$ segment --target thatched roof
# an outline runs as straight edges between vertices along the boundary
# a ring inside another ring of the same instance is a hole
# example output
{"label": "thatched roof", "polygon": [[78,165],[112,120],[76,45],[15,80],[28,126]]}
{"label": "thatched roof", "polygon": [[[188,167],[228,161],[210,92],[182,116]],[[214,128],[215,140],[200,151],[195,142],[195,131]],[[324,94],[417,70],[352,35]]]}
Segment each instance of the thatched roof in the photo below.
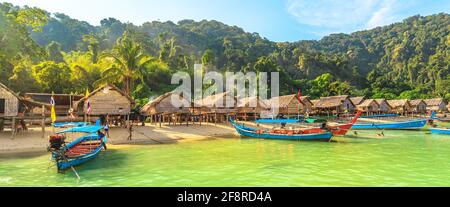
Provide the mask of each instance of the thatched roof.
{"label": "thatched roof", "polygon": [[406,99],[402,99],[400,100],[387,100],[387,101],[391,107],[396,108],[398,107],[411,106],[410,102]]}
{"label": "thatched roof", "polygon": [[355,105],[358,105],[362,103],[365,99],[365,97],[363,96],[359,97],[354,97],[350,98],[351,102]]}
{"label": "thatched roof", "polygon": [[[168,92],[160,96],[155,99],[150,101],[145,105],[141,108],[140,112],[146,114],[151,114],[170,113],[188,113],[189,111],[189,107],[183,107],[186,106],[190,106],[190,101],[176,93],[172,92]],[[182,105],[180,106],[182,107],[177,107],[173,105],[171,101],[172,97],[172,95],[181,102],[176,104]]]}
{"label": "thatched roof", "polygon": [[[218,108],[216,107],[223,108],[233,108],[236,104],[236,98],[230,93],[232,92],[224,92],[218,94],[212,95],[199,100],[195,100],[194,102],[196,107],[203,107]],[[229,106],[233,105],[232,106],[232,107]]]}
{"label": "thatched roof", "polygon": [[121,90],[115,86],[111,84],[108,83],[98,88],[90,93],[88,97],[84,97],[79,100],[75,102],[74,103],[74,108],[78,108],[78,105],[93,96],[97,93],[102,91],[103,90],[107,87],[109,87],[111,91],[111,89],[116,91],[129,100],[131,104],[135,104],[135,102],[131,97]]}
{"label": "thatched roof", "polygon": [[314,99],[316,100],[311,100],[311,102],[313,105],[314,106],[321,100],[317,99]]}
{"label": "thatched roof", "polygon": [[256,97],[251,97],[237,98],[237,104],[238,108],[251,107],[257,107],[268,108],[270,107],[266,101],[262,99],[258,96],[254,96]]}
{"label": "thatched roof", "polygon": [[0,87],[4,89],[6,91],[10,93],[17,98],[20,99],[19,95],[17,94],[6,86],[4,84],[0,83]]}
{"label": "thatched roof", "polygon": [[292,95],[287,95],[283,96],[273,97],[269,100],[272,107],[276,106],[276,104],[278,104],[278,108],[284,108],[288,107],[292,100],[293,102],[294,98],[298,103],[297,97],[296,99],[296,94],[290,94]]}
{"label": "thatched roof", "polygon": [[[297,94],[293,94],[289,95],[281,96],[277,97],[273,97],[269,100],[269,104],[271,104],[274,106],[278,101],[279,108],[284,108],[288,107],[291,102],[294,101],[297,103],[298,103],[298,101]],[[304,106],[307,101],[310,105],[314,105],[313,104],[309,98],[309,96],[301,96],[300,99],[300,103]]]}
{"label": "thatched roof", "polygon": [[22,103],[27,107],[40,107],[44,105],[46,107],[51,107],[51,105],[52,104],[43,102],[35,101],[33,100],[28,98],[19,96],[19,95],[10,89],[6,86],[4,84],[0,83],[0,87],[2,88],[13,95],[14,96]]}
{"label": "thatched roof", "polygon": [[432,99],[425,99],[424,101],[427,105],[428,106],[438,106],[442,104],[443,103],[445,103],[444,99],[440,98],[434,98]]}
{"label": "thatched roof", "polygon": [[375,99],[367,99],[365,100],[357,106],[362,107],[368,107],[372,105],[374,103],[378,106],[380,106]]}
{"label": "thatched roof", "polygon": [[301,96],[300,98],[302,103],[306,104],[304,103],[309,102],[311,106],[312,105],[313,105],[312,101],[311,101],[309,96]]}
{"label": "thatched roof", "polygon": [[339,107],[346,99],[350,99],[348,95],[342,95],[340,96],[335,96],[325,97],[321,97],[318,102],[314,104],[314,107],[319,108],[330,108]]}
{"label": "thatched roof", "polygon": [[382,103],[384,103],[390,107],[391,109],[392,107],[386,99],[375,99],[375,100],[380,107],[384,104]]}
{"label": "thatched roof", "polygon": [[414,106],[415,107],[420,105],[421,103],[426,105],[426,103],[421,99],[414,99],[416,100],[411,100],[410,102],[411,106]]}

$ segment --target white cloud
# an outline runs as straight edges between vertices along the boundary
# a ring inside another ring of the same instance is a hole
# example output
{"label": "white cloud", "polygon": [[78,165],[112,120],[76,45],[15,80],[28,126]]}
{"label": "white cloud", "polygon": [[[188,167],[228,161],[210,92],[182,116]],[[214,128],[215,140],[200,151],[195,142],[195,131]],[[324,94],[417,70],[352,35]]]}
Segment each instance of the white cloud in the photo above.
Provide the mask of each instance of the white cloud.
{"label": "white cloud", "polygon": [[395,10],[397,7],[396,3],[398,3],[394,0],[385,0],[383,5],[377,11],[373,13],[367,24],[368,29],[389,24],[399,20],[401,19],[396,15],[395,14]]}
{"label": "white cloud", "polygon": [[354,30],[371,28],[391,23],[396,20],[394,15],[397,8],[396,3],[397,0],[313,0],[288,0],[286,5],[288,13],[292,15],[299,23],[326,29],[333,29],[334,31],[345,32],[354,31]]}

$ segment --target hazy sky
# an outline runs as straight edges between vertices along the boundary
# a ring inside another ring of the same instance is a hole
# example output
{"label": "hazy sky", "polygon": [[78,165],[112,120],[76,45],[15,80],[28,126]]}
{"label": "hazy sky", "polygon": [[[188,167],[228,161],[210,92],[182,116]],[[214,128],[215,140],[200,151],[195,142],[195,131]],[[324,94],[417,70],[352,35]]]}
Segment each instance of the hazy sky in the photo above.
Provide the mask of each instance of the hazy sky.
{"label": "hazy sky", "polygon": [[249,32],[257,32],[262,36],[274,41],[293,41],[307,39],[319,39],[328,34],[341,32],[348,33],[364,29],[368,29],[396,22],[413,15],[428,15],[443,12],[450,13],[450,0],[445,0],[5,0],[16,5],[23,5],[36,6],[53,13],[58,12],[64,13],[74,18],[86,21],[97,26],[102,18],[113,17],[124,22],[131,22],[140,26],[143,22],[156,20],[165,21],[170,20],[174,22],[184,19],[203,20],[217,20],[230,25],[238,26]]}

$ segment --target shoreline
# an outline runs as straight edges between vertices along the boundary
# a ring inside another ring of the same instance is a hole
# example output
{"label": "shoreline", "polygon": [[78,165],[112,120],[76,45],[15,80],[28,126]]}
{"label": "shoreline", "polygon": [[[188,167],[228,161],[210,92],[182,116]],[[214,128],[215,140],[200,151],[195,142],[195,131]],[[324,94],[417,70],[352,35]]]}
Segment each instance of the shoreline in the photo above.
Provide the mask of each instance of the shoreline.
{"label": "shoreline", "polygon": [[[132,140],[127,140],[128,132],[126,129],[118,127],[111,127],[109,132],[110,134],[107,144],[113,146],[136,145],[148,145],[171,144],[190,142],[201,141],[218,138],[234,138],[238,137],[232,125],[220,124],[215,125],[210,123],[203,123],[202,126],[196,125],[183,126],[164,125],[160,128],[159,126],[151,125],[147,123],[146,126],[134,126]],[[52,132],[52,127],[46,127],[44,139],[42,136],[41,128],[36,128],[31,128],[27,131],[19,132],[12,140],[10,131],[0,132],[0,158],[13,156],[18,157],[32,154],[37,155],[47,153],[48,137]],[[77,133],[67,135],[67,141],[70,141],[78,137]],[[55,131],[59,131],[61,129],[55,129]]]}

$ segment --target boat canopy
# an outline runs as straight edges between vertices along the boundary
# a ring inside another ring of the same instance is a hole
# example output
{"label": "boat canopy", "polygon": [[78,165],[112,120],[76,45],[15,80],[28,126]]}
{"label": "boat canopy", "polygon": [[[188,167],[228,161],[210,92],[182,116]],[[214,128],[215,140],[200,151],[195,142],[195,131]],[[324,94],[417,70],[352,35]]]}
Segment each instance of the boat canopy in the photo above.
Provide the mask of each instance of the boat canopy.
{"label": "boat canopy", "polygon": [[74,128],[67,129],[57,133],[58,134],[66,133],[71,132],[75,132],[90,133],[94,133],[104,128],[102,127],[104,126],[93,125],[89,125],[91,126],[74,127]]}
{"label": "boat canopy", "polygon": [[54,123],[53,126],[59,128],[76,127],[80,127],[85,126],[90,124],[87,122],[56,122],[58,123]]}

